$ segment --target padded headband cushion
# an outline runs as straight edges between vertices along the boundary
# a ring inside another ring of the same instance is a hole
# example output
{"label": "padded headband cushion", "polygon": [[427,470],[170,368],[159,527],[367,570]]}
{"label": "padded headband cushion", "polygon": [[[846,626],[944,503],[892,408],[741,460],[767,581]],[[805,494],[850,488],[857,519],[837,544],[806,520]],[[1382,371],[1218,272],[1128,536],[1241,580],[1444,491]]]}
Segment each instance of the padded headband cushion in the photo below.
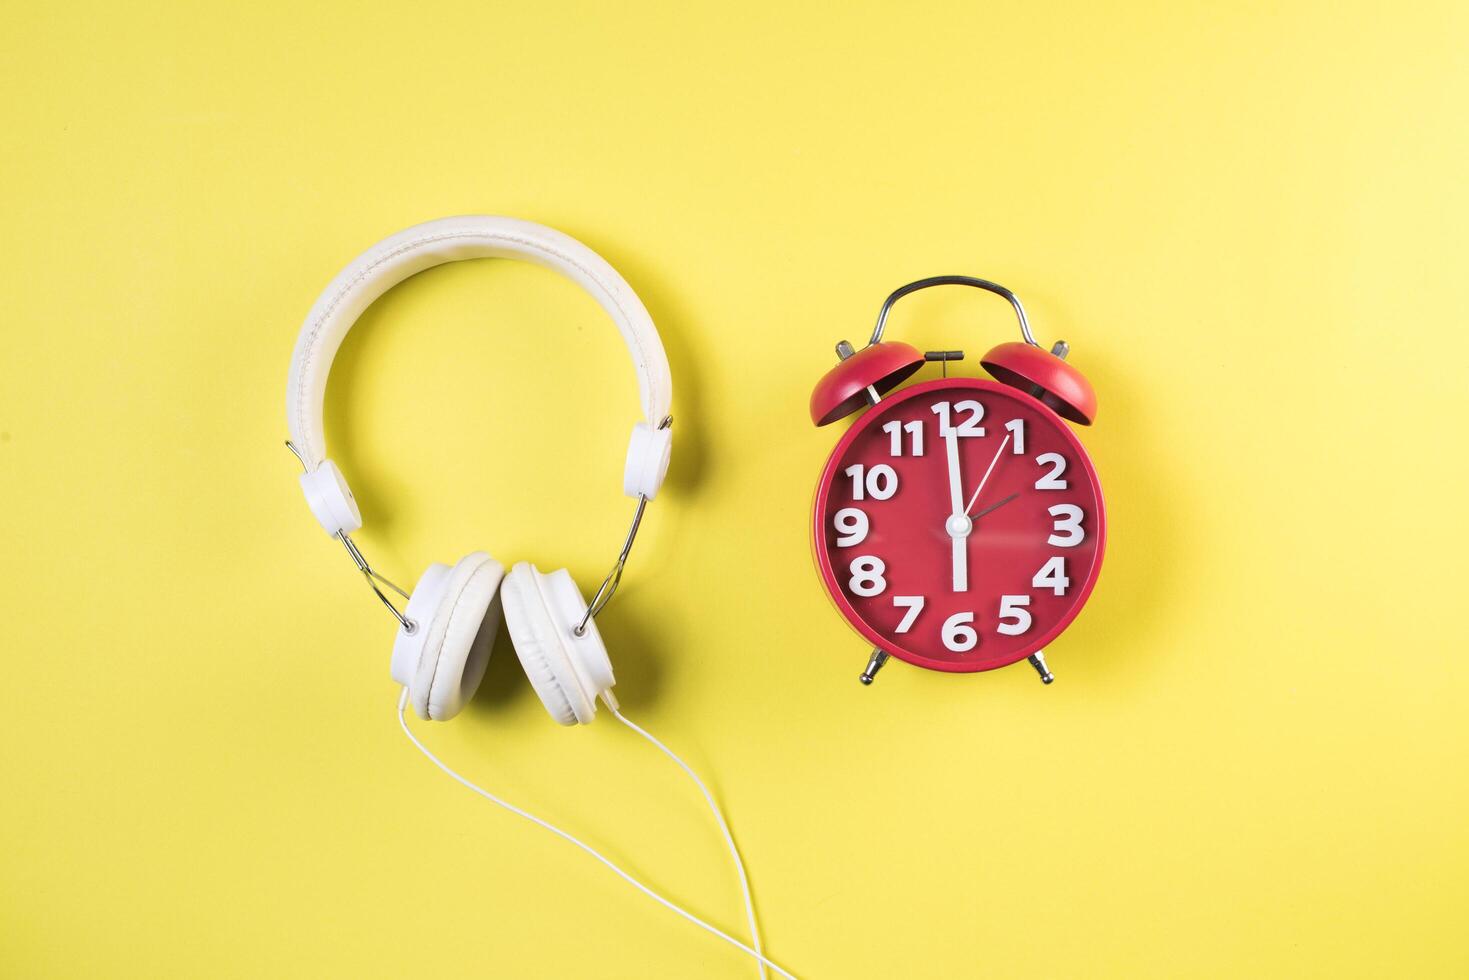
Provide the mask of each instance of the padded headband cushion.
{"label": "padded headband cushion", "polygon": [[625,341],[639,378],[642,409],[646,421],[655,428],[671,408],[671,379],[665,352],[650,316],[631,288],[605,260],[575,239],[538,224],[505,217],[459,216],[420,224],[385,239],[356,258],[329,285],[314,304],[301,329],[291,363],[287,393],[287,418],[293,444],[302,454],[308,471],[315,470],[326,457],[323,410],[328,375],[334,357],[352,324],[372,302],[396,284],[425,269],[448,262],[481,257],[515,258],[536,263],[567,276],[589,293],[612,317]]}
{"label": "padded headband cushion", "polygon": [[427,624],[423,648],[409,688],[410,699],[419,717],[441,721],[454,717],[474,694],[482,680],[501,617],[498,592],[503,576],[503,567],[485,552],[475,552],[461,560],[452,570],[437,609]]}

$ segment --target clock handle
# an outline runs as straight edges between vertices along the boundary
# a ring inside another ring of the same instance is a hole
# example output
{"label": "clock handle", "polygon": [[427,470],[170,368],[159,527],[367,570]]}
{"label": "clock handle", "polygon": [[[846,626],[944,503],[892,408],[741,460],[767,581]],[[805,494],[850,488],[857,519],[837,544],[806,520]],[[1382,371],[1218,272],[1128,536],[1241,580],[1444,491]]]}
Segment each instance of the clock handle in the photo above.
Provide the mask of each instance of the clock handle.
{"label": "clock handle", "polygon": [[1006,299],[1016,312],[1024,342],[1032,346],[1040,347],[1031,330],[1025,310],[1019,298],[1009,289],[996,283],[979,278],[959,275],[946,275],[922,279],[902,286],[889,295],[882,305],[869,345],[880,343],[885,327],[885,322],[893,305],[904,296],[922,289],[943,285],[962,285],[982,289],[996,294]]}

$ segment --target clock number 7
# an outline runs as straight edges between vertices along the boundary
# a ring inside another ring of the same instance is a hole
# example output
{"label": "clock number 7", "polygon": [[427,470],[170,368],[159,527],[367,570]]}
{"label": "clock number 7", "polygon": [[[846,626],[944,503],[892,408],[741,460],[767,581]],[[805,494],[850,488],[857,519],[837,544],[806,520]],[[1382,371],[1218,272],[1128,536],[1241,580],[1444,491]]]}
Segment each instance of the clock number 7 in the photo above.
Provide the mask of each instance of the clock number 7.
{"label": "clock number 7", "polygon": [[903,608],[907,610],[895,629],[894,633],[901,634],[909,632],[924,607],[927,599],[923,596],[908,596],[894,595],[893,600],[894,607]]}

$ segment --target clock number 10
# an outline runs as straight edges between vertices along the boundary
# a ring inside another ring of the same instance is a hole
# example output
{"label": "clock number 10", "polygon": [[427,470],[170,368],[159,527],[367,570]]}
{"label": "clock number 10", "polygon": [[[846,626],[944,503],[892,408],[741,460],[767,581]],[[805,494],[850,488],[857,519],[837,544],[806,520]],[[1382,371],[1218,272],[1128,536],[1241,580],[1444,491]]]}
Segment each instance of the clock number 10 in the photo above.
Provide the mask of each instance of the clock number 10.
{"label": "clock number 10", "polygon": [[893,468],[885,463],[868,468],[861,464],[853,464],[842,472],[852,480],[852,499],[856,501],[864,500],[869,496],[876,500],[887,500],[895,494],[898,488],[898,477]]}

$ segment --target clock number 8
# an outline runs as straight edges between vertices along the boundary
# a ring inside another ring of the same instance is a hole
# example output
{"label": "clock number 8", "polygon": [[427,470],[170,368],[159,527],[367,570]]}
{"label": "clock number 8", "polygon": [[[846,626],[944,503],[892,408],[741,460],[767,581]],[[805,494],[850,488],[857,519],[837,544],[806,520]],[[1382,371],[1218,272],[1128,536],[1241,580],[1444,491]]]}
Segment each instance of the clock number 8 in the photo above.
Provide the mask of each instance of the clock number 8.
{"label": "clock number 8", "polygon": [[885,567],[883,560],[874,556],[860,556],[852,561],[849,567],[851,575],[848,585],[850,591],[857,596],[870,597],[881,594],[886,588],[887,584],[884,577]]}

